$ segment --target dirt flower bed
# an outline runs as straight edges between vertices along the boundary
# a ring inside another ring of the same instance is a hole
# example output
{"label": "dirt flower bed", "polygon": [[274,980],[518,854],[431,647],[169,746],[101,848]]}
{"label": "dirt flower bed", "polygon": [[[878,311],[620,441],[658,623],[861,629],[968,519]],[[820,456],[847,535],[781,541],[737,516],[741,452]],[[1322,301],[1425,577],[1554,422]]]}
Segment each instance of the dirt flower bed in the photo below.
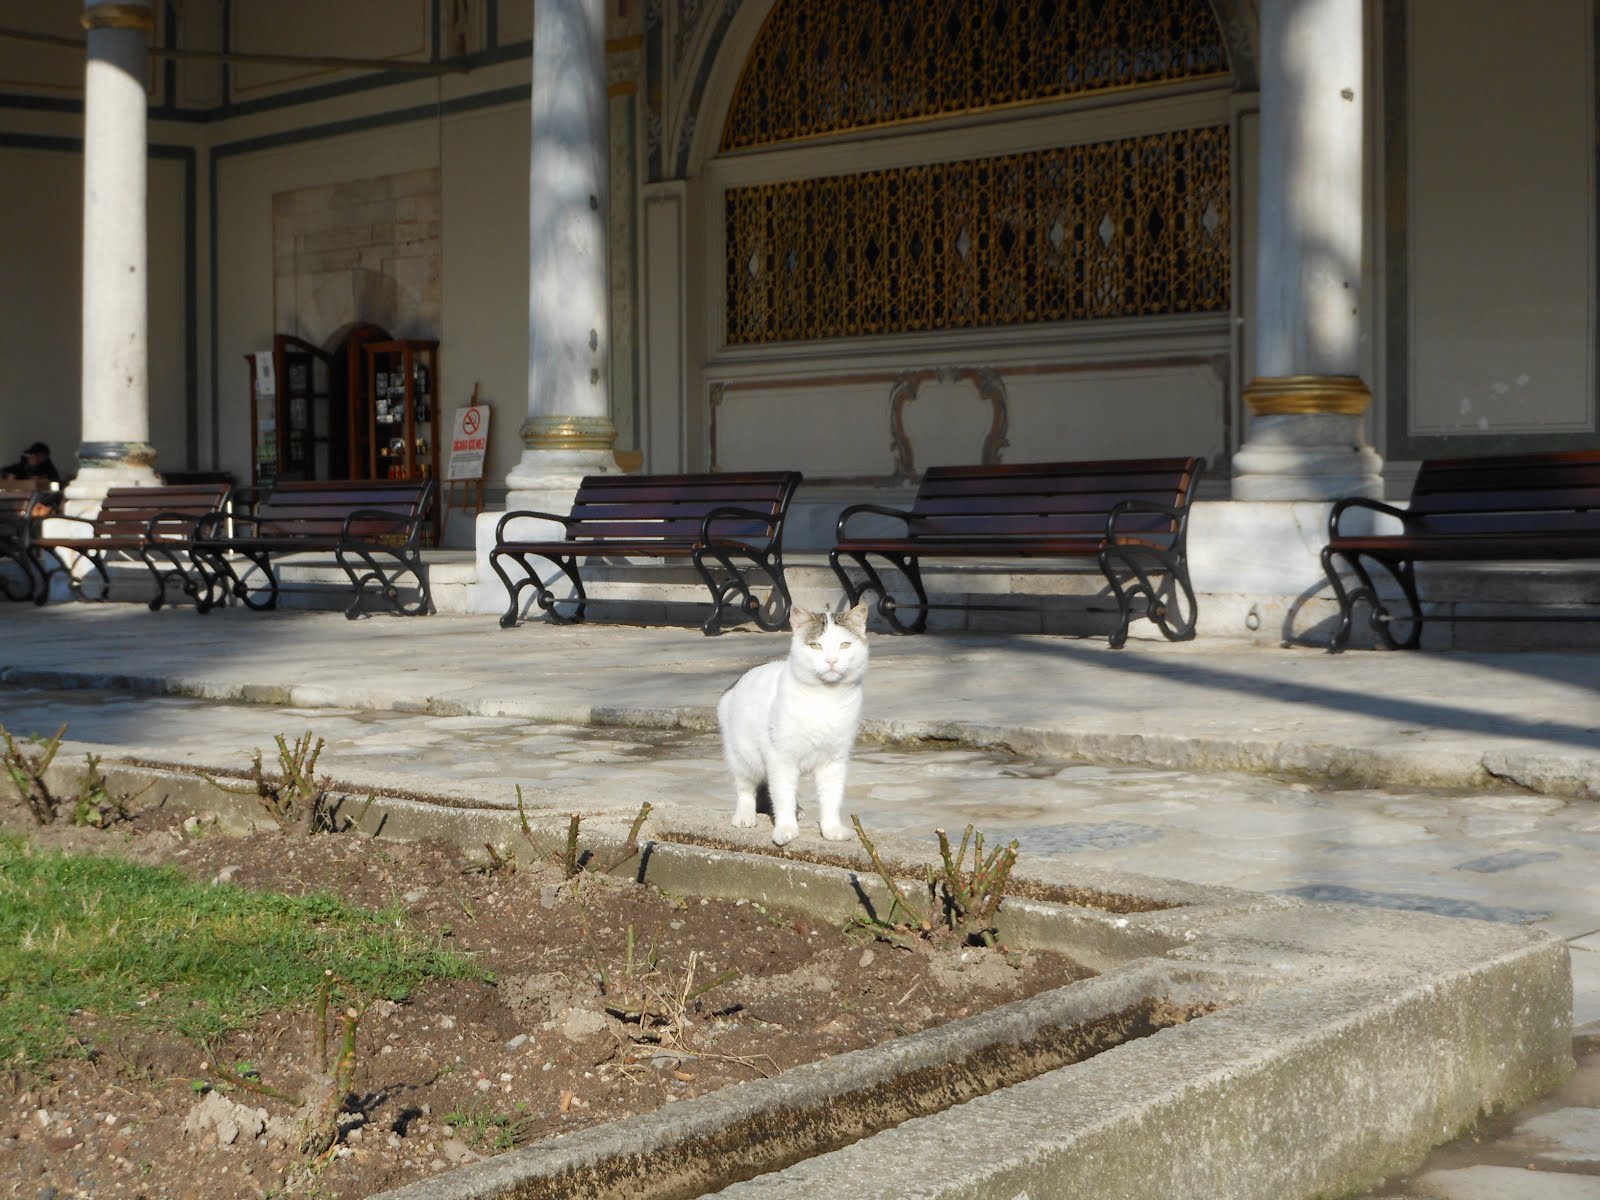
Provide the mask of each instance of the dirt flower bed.
{"label": "dirt flower bed", "polygon": [[46,848],[119,855],[179,869],[194,879],[299,895],[324,889],[373,911],[399,906],[413,925],[481,964],[483,979],[424,986],[403,1002],[374,1001],[357,1025],[353,1076],[334,1147],[312,1161],[295,1147],[293,1097],[307,1091],[320,1067],[309,997],[210,1048],[75,1013],[74,1032],[94,1053],[34,1072],[10,1070],[0,1092],[0,1194],[30,1197],[160,1198],[363,1197],[488,1156],[917,1031],[1084,977],[1089,973],[1066,958],[941,944],[901,948],[753,903],[672,896],[625,880],[587,873],[569,881],[557,862],[517,863],[487,872],[449,845],[383,842],[351,834],[260,833],[229,837],[209,822],[151,809],[105,832],[59,823],[40,827],[8,805],[3,825]]}

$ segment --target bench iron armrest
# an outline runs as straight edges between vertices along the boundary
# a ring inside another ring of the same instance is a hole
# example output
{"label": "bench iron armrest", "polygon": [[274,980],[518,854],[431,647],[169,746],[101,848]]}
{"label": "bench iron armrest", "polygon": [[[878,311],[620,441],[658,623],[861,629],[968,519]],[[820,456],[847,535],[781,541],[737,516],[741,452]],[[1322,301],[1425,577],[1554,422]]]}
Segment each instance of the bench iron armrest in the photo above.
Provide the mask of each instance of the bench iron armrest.
{"label": "bench iron armrest", "polygon": [[505,541],[504,532],[507,525],[515,519],[524,518],[539,519],[561,524],[569,537],[574,523],[571,517],[537,510],[515,510],[506,512],[497,523],[494,540],[498,544]]}
{"label": "bench iron armrest", "polygon": [[204,514],[196,523],[192,539],[197,542],[214,541],[223,539],[227,523],[232,521],[235,535],[241,532],[242,527],[253,526],[259,533],[260,519],[253,515],[236,511],[226,512],[221,510]]}
{"label": "bench iron armrest", "polygon": [[781,532],[783,514],[774,515],[762,511],[734,506],[720,506],[707,512],[702,522],[699,540],[704,546],[713,542],[712,526],[717,520],[732,519],[759,521],[767,527],[767,536],[769,540],[775,540]]}
{"label": "bench iron armrest", "polygon": [[387,536],[404,533],[406,538],[404,546],[408,548],[418,540],[423,519],[423,512],[402,514],[380,509],[355,509],[346,514],[340,530],[339,541],[344,544],[352,541],[351,531],[353,524],[360,522],[385,523],[393,528],[387,533],[381,533],[376,536]]}
{"label": "bench iron armrest", "polygon": [[[198,516],[192,513],[169,511],[161,511],[152,515],[146,524],[144,539],[149,542],[160,541],[189,541],[195,537],[201,523],[209,514]],[[158,528],[162,525],[179,525],[183,527],[181,533],[175,534],[170,532],[164,536],[158,536]]]}
{"label": "bench iron armrest", "polygon": [[1117,502],[1108,513],[1106,532],[1106,542],[1116,544],[1120,536],[1137,539],[1141,536],[1150,537],[1152,530],[1131,530],[1119,536],[1118,523],[1120,517],[1134,513],[1165,516],[1174,522],[1176,526],[1174,533],[1180,546],[1183,540],[1189,509],[1187,505],[1180,508],[1158,502],[1137,498],[1129,498]]}
{"label": "bench iron armrest", "polygon": [[909,526],[912,515],[910,511],[869,503],[861,503],[849,506],[840,513],[836,528],[836,540],[841,541],[847,540],[846,527],[849,520],[859,514],[873,514],[901,520]]}
{"label": "bench iron armrest", "polygon": [[1361,508],[1397,518],[1403,523],[1410,524],[1414,518],[1407,511],[1371,498],[1360,496],[1342,498],[1335,502],[1330,512],[1328,527],[1328,536],[1330,541],[1339,537],[1339,525],[1342,514],[1352,508]]}

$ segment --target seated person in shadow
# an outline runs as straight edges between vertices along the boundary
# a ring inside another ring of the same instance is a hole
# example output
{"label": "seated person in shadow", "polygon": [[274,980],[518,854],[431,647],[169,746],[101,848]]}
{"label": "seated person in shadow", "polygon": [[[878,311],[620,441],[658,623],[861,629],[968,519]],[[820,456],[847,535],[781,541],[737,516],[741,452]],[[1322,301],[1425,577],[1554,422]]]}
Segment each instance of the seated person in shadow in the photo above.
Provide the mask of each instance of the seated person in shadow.
{"label": "seated person in shadow", "polygon": [[[36,441],[27,447],[17,461],[0,469],[0,479],[31,479],[42,488],[55,487],[40,499],[40,504],[52,512],[59,507],[61,497],[60,486],[62,482],[60,472],[51,459],[50,450],[47,444]],[[47,514],[35,512],[35,516]]]}

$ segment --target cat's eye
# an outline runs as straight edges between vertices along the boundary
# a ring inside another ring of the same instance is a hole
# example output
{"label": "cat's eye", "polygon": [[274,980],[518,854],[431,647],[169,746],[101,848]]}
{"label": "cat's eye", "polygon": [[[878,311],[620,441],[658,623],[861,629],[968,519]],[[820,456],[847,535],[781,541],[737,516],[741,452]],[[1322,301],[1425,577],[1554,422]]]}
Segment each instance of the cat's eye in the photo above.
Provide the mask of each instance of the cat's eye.
{"label": "cat's eye", "polygon": [[816,650],[822,649],[822,644],[816,640],[808,643],[809,648]]}
{"label": "cat's eye", "polygon": [[844,641],[839,643],[839,649],[843,650],[850,647],[852,643],[848,641]]}

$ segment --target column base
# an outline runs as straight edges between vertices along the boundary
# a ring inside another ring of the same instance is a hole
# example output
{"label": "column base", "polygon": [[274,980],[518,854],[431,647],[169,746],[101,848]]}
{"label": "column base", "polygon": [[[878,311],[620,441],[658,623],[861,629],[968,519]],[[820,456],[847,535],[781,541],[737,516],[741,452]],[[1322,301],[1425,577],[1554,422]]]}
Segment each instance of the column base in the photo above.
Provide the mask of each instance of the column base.
{"label": "column base", "polygon": [[91,516],[98,512],[107,491],[114,487],[143,486],[158,486],[163,482],[151,463],[124,462],[113,464],[83,465],[64,488],[63,513],[70,516]]}
{"label": "column base", "polygon": [[1247,502],[1237,500],[1197,502],[1191,510],[1188,546],[1191,580],[1198,597],[1197,632],[1201,639],[1241,639],[1265,645],[1325,645],[1338,618],[1338,607],[1320,562],[1331,504],[1325,501]]}
{"label": "column base", "polygon": [[1244,501],[1330,500],[1353,495],[1382,498],[1382,459],[1364,440],[1363,421],[1372,396],[1362,381],[1355,376],[1290,376],[1257,378],[1245,389],[1245,399],[1254,414],[1247,440],[1233,458],[1232,498]]}
{"label": "column base", "polygon": [[565,514],[569,509],[583,478],[588,475],[620,473],[611,449],[548,449],[530,448],[524,450],[522,458],[506,477],[507,493],[506,510],[534,509]]}
{"label": "column base", "polygon": [[[489,556],[496,543],[496,530],[506,512],[530,510],[562,515],[569,513],[584,476],[622,473],[610,448],[531,448],[525,449],[521,460],[508,474],[505,512],[485,512],[478,516],[475,533],[477,570],[479,583],[476,612],[502,612],[506,601],[504,585],[489,566]],[[564,527],[550,520],[520,519],[510,523],[505,535],[512,540],[558,539],[564,535]]]}

